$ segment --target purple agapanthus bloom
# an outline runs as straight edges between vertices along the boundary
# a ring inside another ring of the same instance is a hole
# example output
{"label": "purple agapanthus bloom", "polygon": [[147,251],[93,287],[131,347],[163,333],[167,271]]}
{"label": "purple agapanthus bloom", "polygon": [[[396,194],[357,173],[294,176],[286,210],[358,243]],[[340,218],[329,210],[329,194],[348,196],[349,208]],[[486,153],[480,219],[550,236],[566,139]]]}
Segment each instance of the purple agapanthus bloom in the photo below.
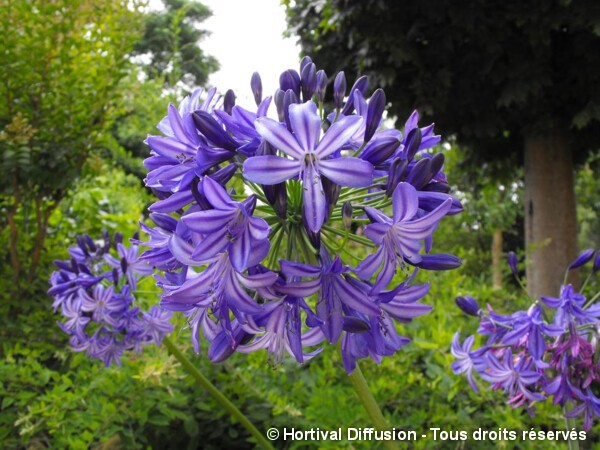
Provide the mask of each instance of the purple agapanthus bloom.
{"label": "purple agapanthus bloom", "polygon": [[[253,249],[257,255],[256,247],[261,247],[260,255],[264,258],[268,252],[269,246],[268,236],[271,229],[263,219],[252,216],[256,202],[256,196],[250,196],[243,202],[235,202],[219,184],[207,177],[204,181],[204,195],[214,209],[189,213],[183,216],[182,220],[190,230],[204,236],[203,240],[194,248],[192,258],[203,261],[211,258],[220,252],[227,251],[230,257],[233,267],[240,272],[248,268]],[[259,256],[252,259],[261,259]],[[254,265],[261,261],[255,261]]]}
{"label": "purple agapanthus bloom", "polygon": [[282,272],[289,277],[313,278],[313,280],[289,284],[286,289],[292,293],[296,290],[301,290],[303,297],[319,291],[319,297],[316,308],[317,315],[323,322],[322,328],[326,338],[331,343],[337,342],[343,330],[344,307],[369,316],[378,316],[382,313],[380,307],[368,297],[366,293],[346,279],[350,276],[350,268],[343,265],[338,255],[332,260],[326,252],[321,251],[321,266],[316,266],[286,261],[280,261]]}
{"label": "purple agapanthus bloom", "polygon": [[390,218],[374,208],[369,207],[365,208],[367,214],[374,223],[367,226],[364,232],[366,236],[380,247],[374,254],[370,255],[357,267],[356,272],[362,279],[369,279],[381,268],[373,287],[374,293],[383,290],[391,281],[396,271],[396,267],[405,263],[418,264],[422,259],[420,253],[422,245],[421,241],[431,236],[438,223],[449,211],[451,204],[451,200],[446,201],[433,211],[424,215],[419,215],[418,203],[418,196],[414,187],[406,183],[400,183],[394,192],[392,199],[393,203],[393,218]]}
{"label": "purple agapanthus bloom", "polygon": [[335,157],[362,123],[362,119],[357,116],[348,116],[334,122],[321,139],[321,120],[317,113],[317,106],[313,101],[302,104],[293,104],[288,108],[292,133],[280,123],[268,118],[259,118],[256,122],[256,129],[268,142],[287,156],[266,155],[250,158],[244,162],[244,177],[251,181],[268,185],[280,183],[298,176],[303,182],[304,211],[307,223],[311,231],[318,232],[326,218],[326,199],[321,179],[322,175],[340,186],[360,187],[367,186],[373,181],[373,166],[368,162],[357,158]]}
{"label": "purple agapanthus bloom", "polygon": [[568,284],[561,287],[561,292],[559,298],[544,296],[540,298],[546,305],[557,310],[555,317],[555,323],[559,326],[566,327],[571,320],[574,320],[577,324],[581,325],[598,321],[600,317],[600,304],[596,304],[584,310],[586,299],[584,295],[575,291],[572,285]]}
{"label": "purple agapanthus bloom", "polygon": [[451,365],[454,374],[466,374],[469,384],[474,391],[478,393],[478,387],[473,377],[473,372],[475,369],[477,362],[481,363],[476,356],[476,354],[471,350],[474,343],[475,337],[472,335],[466,338],[461,346],[459,339],[460,333],[456,332],[453,338],[451,349],[451,353],[456,359]]}
{"label": "purple agapanthus bloom", "polygon": [[574,418],[583,414],[584,416],[584,428],[587,432],[591,428],[594,418],[600,418],[600,401],[592,391],[589,387],[581,397],[582,402],[564,415],[568,418]]}
{"label": "purple agapanthus bloom", "polygon": [[116,250],[106,237],[103,245],[97,246],[88,236],[78,241],[78,246],[70,249],[72,261],[56,261],[59,270],[51,276],[51,287],[48,294],[55,296],[54,309],[59,309],[66,320],[58,323],[62,330],[70,335],[70,342],[73,350],[86,352],[90,357],[100,359],[108,366],[114,363],[120,364],[123,353],[127,350],[139,351],[143,345],[152,343],[159,345],[164,335],[172,331],[173,327],[170,323],[171,313],[153,306],[148,313],[135,306],[134,292],[138,277],[151,273],[151,268],[137,258],[137,245],[132,245],[129,249],[119,241],[116,246],[120,259],[115,258],[110,252]]}

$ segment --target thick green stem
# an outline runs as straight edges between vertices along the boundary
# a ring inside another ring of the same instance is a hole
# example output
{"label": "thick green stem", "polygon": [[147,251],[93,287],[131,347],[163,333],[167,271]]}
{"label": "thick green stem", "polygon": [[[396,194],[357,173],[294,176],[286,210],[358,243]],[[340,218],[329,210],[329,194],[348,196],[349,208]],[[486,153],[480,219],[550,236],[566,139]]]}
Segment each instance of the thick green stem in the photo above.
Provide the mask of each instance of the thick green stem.
{"label": "thick green stem", "polygon": [[220,405],[244,426],[256,440],[261,447],[267,450],[274,450],[274,448],[261,432],[255,427],[241,411],[209,381],[175,345],[169,338],[165,336],[163,342],[169,351],[179,362],[188,374],[195,379],[197,383],[206,389],[217,401]]}
{"label": "thick green stem", "polygon": [[574,419],[573,418],[569,418],[566,416],[567,410],[566,406],[562,408],[564,414],[566,431],[569,435],[568,446],[569,444],[569,450],[579,450],[579,442],[577,439],[573,440],[570,437],[570,433],[572,429],[576,429],[576,424]]}
{"label": "thick green stem", "polygon": [[[382,413],[370,390],[358,364],[357,364],[356,368],[349,376],[351,382],[363,406],[372,420],[374,425],[380,431],[391,430],[391,428]],[[390,450],[396,450],[399,448],[394,441],[384,441],[384,445]]]}

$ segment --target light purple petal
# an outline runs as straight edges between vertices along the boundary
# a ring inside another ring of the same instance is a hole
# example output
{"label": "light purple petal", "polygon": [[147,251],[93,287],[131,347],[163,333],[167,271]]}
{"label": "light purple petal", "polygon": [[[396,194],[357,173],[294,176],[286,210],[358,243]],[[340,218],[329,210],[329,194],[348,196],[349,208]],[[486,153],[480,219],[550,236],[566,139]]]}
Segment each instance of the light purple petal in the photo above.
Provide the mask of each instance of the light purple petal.
{"label": "light purple petal", "polygon": [[260,117],[255,122],[256,130],[261,136],[271,144],[286,154],[294,158],[299,160],[304,157],[305,151],[300,145],[294,136],[287,130],[286,126],[266,117]]}
{"label": "light purple petal", "polygon": [[253,182],[269,185],[277,184],[287,180],[293,177],[299,173],[301,169],[301,162],[273,155],[265,155],[252,157],[246,160],[243,165],[243,174],[245,178]]}
{"label": "light purple petal", "polygon": [[314,232],[318,232],[324,222],[326,213],[326,198],[323,189],[320,177],[313,165],[309,165],[305,170],[303,174],[303,192],[304,212],[309,229]]}
{"label": "light purple petal", "polygon": [[372,241],[377,244],[381,244],[386,233],[390,229],[390,225],[382,223],[373,223],[366,226],[364,230],[364,235]]}
{"label": "light purple petal", "polygon": [[310,101],[303,104],[293,104],[289,106],[289,118],[291,127],[298,142],[305,152],[312,152],[320,135],[321,127],[321,121],[317,113],[317,107],[314,102]]}
{"label": "light purple petal", "polygon": [[209,177],[204,177],[202,184],[203,192],[206,198],[213,207],[224,210],[229,210],[236,207],[235,203],[220,184]]}
{"label": "light purple petal", "polygon": [[393,204],[393,217],[394,223],[411,219],[417,213],[419,200],[416,189],[408,183],[401,182],[398,185],[394,191],[392,198]]}
{"label": "light purple petal", "polygon": [[220,210],[213,209],[213,210],[200,211],[183,216],[181,219],[188,228],[193,231],[202,234],[209,234],[227,227],[228,222],[232,220],[236,213],[236,209]]}
{"label": "light purple petal", "polygon": [[331,127],[326,132],[315,150],[321,159],[332,154],[343,147],[356,132],[362,123],[362,117],[353,115],[345,117],[333,123]]}
{"label": "light purple petal", "polygon": [[320,173],[332,181],[342,186],[353,187],[363,187],[368,186],[372,183],[373,175],[373,166],[367,161],[362,160],[358,158],[336,158],[338,159],[323,160],[319,161],[318,165]]}

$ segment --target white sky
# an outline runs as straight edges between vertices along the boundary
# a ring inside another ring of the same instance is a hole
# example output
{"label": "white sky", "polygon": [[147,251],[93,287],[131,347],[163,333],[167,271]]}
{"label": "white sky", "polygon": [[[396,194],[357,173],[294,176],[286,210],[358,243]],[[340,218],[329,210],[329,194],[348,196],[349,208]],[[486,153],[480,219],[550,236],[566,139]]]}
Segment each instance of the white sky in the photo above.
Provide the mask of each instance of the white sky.
{"label": "white sky", "polygon": [[299,71],[299,59],[300,49],[295,43],[296,38],[284,39],[283,34],[286,28],[285,11],[279,0],[199,0],[213,11],[213,16],[200,26],[212,33],[200,43],[201,48],[219,61],[221,69],[210,76],[208,87],[215,86],[222,94],[228,89],[233,89],[237,97],[236,103],[250,108],[254,103],[250,87],[250,79],[253,72],[258,71],[261,76],[263,87],[263,98],[273,94],[278,86],[279,73],[291,68]]}

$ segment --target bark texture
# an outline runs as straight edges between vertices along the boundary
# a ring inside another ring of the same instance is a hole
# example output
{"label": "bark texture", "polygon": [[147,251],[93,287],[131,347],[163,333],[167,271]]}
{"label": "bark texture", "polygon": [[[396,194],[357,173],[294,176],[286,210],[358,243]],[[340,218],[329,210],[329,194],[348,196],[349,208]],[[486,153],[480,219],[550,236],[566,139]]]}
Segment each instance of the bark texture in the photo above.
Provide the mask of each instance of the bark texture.
{"label": "bark texture", "polygon": [[572,155],[569,147],[566,133],[559,129],[544,135],[528,137],[525,142],[525,217],[527,260],[527,286],[529,294],[535,299],[543,295],[557,296],[566,268],[576,255],[577,250],[576,239],[577,225],[576,220]]}
{"label": "bark texture", "polygon": [[502,229],[497,228],[493,230],[492,241],[492,246],[491,250],[492,262],[492,284],[494,289],[502,289],[502,277],[503,251],[503,240]]}

